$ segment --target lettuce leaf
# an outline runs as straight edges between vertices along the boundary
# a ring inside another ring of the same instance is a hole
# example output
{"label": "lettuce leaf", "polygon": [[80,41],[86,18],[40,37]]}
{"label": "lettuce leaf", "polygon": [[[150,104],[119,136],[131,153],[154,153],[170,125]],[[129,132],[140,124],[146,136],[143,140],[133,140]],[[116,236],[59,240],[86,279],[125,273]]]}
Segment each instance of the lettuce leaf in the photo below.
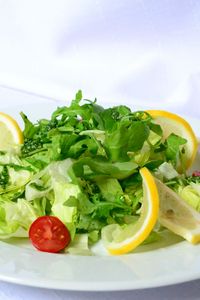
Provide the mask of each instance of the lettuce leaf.
{"label": "lettuce leaf", "polygon": [[16,202],[8,201],[3,201],[0,196],[0,238],[2,239],[6,239],[12,237],[28,237],[28,230],[33,221],[39,216],[36,211],[34,207],[27,201],[24,199],[19,198]]}

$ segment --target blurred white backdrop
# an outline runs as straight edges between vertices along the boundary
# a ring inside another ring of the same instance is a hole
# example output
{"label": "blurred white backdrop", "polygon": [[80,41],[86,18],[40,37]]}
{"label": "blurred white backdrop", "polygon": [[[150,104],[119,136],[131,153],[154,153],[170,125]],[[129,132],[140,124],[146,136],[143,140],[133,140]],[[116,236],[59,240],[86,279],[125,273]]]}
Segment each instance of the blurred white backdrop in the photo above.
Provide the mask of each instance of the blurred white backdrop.
{"label": "blurred white backdrop", "polygon": [[17,88],[53,98],[64,99],[72,97],[77,89],[82,89],[85,96],[115,103],[128,103],[153,107],[160,107],[195,116],[200,116],[200,0],[118,0],[114,1],[100,0],[28,0],[0,0],[0,84]]}

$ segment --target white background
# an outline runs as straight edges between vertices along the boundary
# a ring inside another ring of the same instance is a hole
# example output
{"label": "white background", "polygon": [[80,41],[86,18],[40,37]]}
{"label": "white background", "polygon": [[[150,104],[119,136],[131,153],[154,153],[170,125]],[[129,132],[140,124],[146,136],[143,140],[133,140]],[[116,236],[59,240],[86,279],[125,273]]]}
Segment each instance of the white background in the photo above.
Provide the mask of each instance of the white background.
{"label": "white background", "polygon": [[86,97],[95,97],[116,103],[125,100],[135,104],[142,103],[155,107],[160,107],[181,111],[186,111],[190,114],[200,116],[200,104],[199,100],[200,90],[200,1],[196,0],[104,0],[18,0],[0,0],[0,83],[6,85],[27,90],[58,99],[65,99],[72,96],[77,89],[82,89]]}
{"label": "white background", "polygon": [[[116,104],[127,102],[133,104],[166,109],[200,118],[200,0],[117,0],[113,1],[105,0],[48,0],[28,0],[0,0],[0,85],[19,89],[54,99],[61,100],[70,99],[78,89],[82,89],[85,97],[102,99],[106,102]],[[110,293],[80,293],[44,290],[17,286],[0,282],[0,299],[77,299],[113,299],[150,299],[200,299],[200,280],[176,286],[141,291]],[[6,104],[1,96],[0,101],[1,108]]]}

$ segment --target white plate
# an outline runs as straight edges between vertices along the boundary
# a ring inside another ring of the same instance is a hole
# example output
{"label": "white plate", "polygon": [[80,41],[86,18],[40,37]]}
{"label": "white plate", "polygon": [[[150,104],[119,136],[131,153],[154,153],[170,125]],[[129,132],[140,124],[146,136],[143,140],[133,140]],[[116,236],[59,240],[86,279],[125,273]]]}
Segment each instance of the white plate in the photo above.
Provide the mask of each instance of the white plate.
{"label": "white plate", "polygon": [[[131,254],[113,257],[103,255],[91,256],[77,256],[58,254],[51,254],[39,252],[27,245],[27,243],[16,241],[0,242],[0,280],[24,285],[56,289],[83,291],[110,291],[136,289],[161,286],[178,283],[195,279],[200,278],[200,245],[193,246],[184,241],[176,240],[176,237],[173,244],[163,246],[162,243],[158,249],[150,249],[144,247]],[[47,117],[56,106],[52,103],[47,104],[41,103],[41,105],[25,105],[5,108],[4,111],[9,113],[19,120],[18,112],[23,110],[34,119],[38,119],[41,117]],[[188,118],[194,128],[197,134],[200,134],[198,120]]]}

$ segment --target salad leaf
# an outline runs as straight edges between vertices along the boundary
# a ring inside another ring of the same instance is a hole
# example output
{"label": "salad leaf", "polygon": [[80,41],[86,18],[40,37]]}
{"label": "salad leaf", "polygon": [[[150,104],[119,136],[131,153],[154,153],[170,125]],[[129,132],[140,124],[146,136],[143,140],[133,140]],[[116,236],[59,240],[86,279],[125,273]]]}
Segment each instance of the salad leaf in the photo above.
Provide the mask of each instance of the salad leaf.
{"label": "salad leaf", "polygon": [[8,164],[4,166],[1,166],[0,164],[0,194],[8,193],[8,192],[12,191],[17,190],[23,187],[25,188],[25,185],[29,182],[32,177],[33,173],[25,168],[16,166],[16,167]]}
{"label": "salad leaf", "polygon": [[161,137],[163,136],[163,131],[160,125],[158,124],[154,124],[156,123],[151,122],[149,125],[151,131],[152,131]]}
{"label": "salad leaf", "polygon": [[37,130],[37,127],[35,126],[34,125],[22,111],[20,114],[22,118],[22,119],[24,122],[24,129],[23,134],[25,138],[25,139],[29,139],[33,137]]}
{"label": "salad leaf", "polygon": [[113,202],[118,198],[122,196],[123,196],[123,192],[122,188],[117,179],[113,178],[99,178],[101,179],[96,179],[96,183],[99,188],[102,195],[104,199],[109,201]]}
{"label": "salad leaf", "polygon": [[173,134],[170,134],[166,141],[167,148],[166,151],[166,158],[172,162],[172,163],[176,164],[178,160],[180,153],[180,146],[186,144],[187,140],[183,138],[172,133]]}
{"label": "salad leaf", "polygon": [[70,232],[72,239],[74,236],[76,231],[77,213],[77,202],[76,200],[80,192],[80,190],[77,185],[71,183],[67,183],[63,184],[63,182],[54,180],[56,181],[53,184],[53,188],[55,196],[55,197],[51,210],[53,214],[54,215],[58,217],[67,227]]}
{"label": "salad leaf", "polygon": [[77,234],[74,239],[72,243],[71,242],[70,247],[67,248],[66,251],[67,252],[74,255],[92,255],[92,251],[89,248],[89,241],[88,234]]}
{"label": "salad leaf", "polygon": [[128,107],[120,105],[120,106],[115,107],[106,109],[100,112],[100,116],[102,120],[103,126],[103,130],[109,131],[113,129],[116,125],[116,122],[122,119],[122,117],[127,116],[131,114],[131,110]]}
{"label": "salad leaf", "polygon": [[119,161],[125,161],[129,160],[128,154],[126,153],[131,152],[132,152],[140,150],[142,148],[145,141],[148,138],[149,134],[149,129],[147,125],[143,122],[141,121],[134,121],[132,122],[128,120],[124,120],[124,121],[119,122],[114,129],[108,132],[106,132],[105,140],[105,144],[104,145],[108,156],[110,160],[114,162]]}
{"label": "salad leaf", "polygon": [[0,174],[0,185],[3,189],[4,190],[5,190],[7,185],[8,185],[9,181],[9,174],[7,166],[3,166],[1,171]]}
{"label": "salad leaf", "polygon": [[186,177],[178,177],[174,179],[167,182],[166,184],[171,188],[177,193],[181,196],[180,197],[195,209],[199,212],[200,212],[200,177],[193,176],[190,176]]}
{"label": "salad leaf", "polygon": [[31,224],[38,216],[35,209],[34,208],[31,204],[24,199],[19,198],[16,202],[8,201],[2,201],[0,196],[0,238],[3,239],[13,237],[27,237],[28,235],[28,230]]}
{"label": "salad leaf", "polygon": [[[125,178],[135,173],[138,165],[135,163],[131,161],[125,162],[118,162],[112,163],[108,161],[101,157],[95,159],[88,157],[84,157],[86,158],[81,158],[73,164],[73,169],[76,175],[76,176],[95,179],[95,178],[99,177],[106,176],[114,178],[121,179]],[[89,168],[84,168],[87,167]]]}
{"label": "salad leaf", "polygon": [[[200,211],[200,193],[196,187],[194,183],[189,185],[188,185],[183,188],[184,189],[179,189],[178,194],[179,192],[180,197],[184,200],[195,209],[198,211]],[[200,188],[200,185],[197,186]]]}
{"label": "salad leaf", "polygon": [[163,181],[165,179],[170,180],[179,176],[178,172],[177,172],[172,164],[167,162],[165,162],[160,165],[155,173],[156,176]]}

